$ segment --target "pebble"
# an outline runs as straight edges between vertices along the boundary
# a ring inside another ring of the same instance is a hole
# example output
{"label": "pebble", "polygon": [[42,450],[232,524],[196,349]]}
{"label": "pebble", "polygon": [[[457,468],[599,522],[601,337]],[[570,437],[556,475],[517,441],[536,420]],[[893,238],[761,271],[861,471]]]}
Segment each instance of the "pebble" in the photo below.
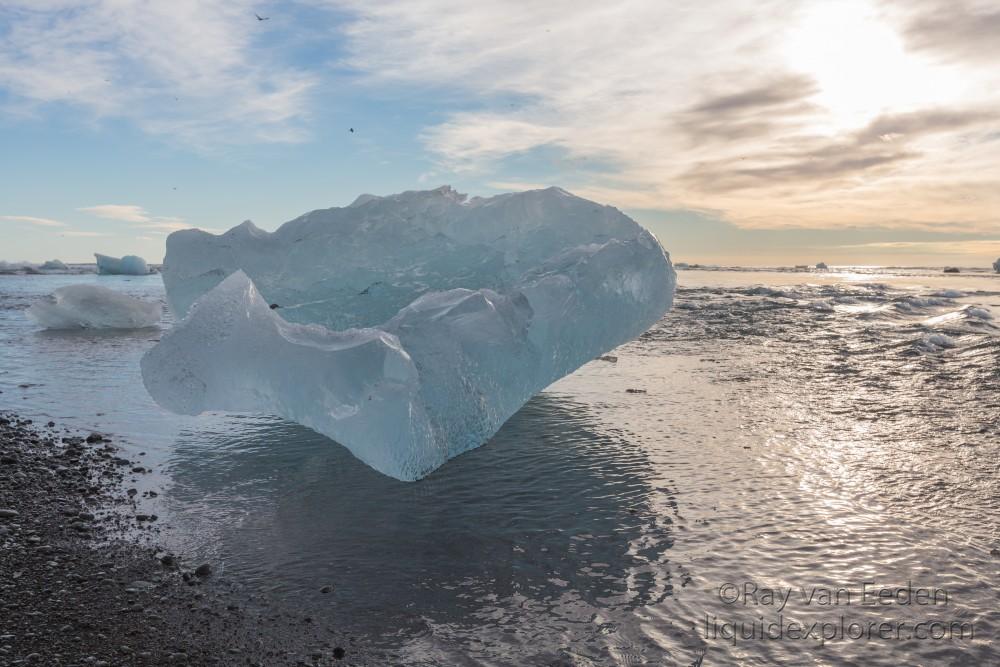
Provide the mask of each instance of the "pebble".
{"label": "pebble", "polygon": [[199,577],[206,577],[212,574],[212,569],[209,564],[205,563],[200,565],[195,569],[194,574]]}
{"label": "pebble", "polygon": [[20,515],[17,511],[9,509],[0,509],[0,518],[16,518]]}

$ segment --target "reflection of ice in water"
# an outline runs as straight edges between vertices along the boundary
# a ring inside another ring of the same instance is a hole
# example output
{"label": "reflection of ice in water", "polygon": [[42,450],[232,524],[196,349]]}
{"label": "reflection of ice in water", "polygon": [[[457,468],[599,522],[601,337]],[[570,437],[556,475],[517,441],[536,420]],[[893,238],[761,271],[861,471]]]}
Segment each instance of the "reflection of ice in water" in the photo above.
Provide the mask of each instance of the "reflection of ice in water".
{"label": "reflection of ice in water", "polygon": [[[662,562],[672,539],[669,517],[650,510],[669,489],[654,490],[649,485],[650,466],[641,448],[596,421],[586,406],[556,397],[540,396],[511,420],[489,446],[462,456],[418,484],[402,484],[374,472],[311,431],[282,422],[260,423],[234,437],[222,432],[207,442],[198,434],[183,434],[170,465],[177,513],[183,526],[189,509],[192,522],[180,532],[197,531],[203,499],[209,495],[220,514],[212,518],[228,570],[248,574],[252,582],[280,596],[306,596],[328,583],[336,587],[334,616],[375,637],[388,634],[403,639],[408,651],[449,651],[470,641],[484,642],[481,656],[557,657],[553,647],[533,646],[533,634],[564,634],[567,644],[604,643],[635,632],[627,622],[636,608],[662,601],[671,594],[671,569]],[[590,621],[595,613],[606,619],[604,626]],[[319,606],[330,599],[311,600]]]}

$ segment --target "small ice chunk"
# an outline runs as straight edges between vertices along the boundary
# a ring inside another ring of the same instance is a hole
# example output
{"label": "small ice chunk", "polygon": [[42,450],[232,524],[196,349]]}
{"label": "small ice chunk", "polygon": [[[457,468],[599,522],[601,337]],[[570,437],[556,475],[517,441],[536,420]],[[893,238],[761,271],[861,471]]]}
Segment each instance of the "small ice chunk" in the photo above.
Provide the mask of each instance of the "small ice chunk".
{"label": "small ice chunk", "polygon": [[908,296],[893,304],[896,309],[908,313],[914,313],[923,310],[940,307],[954,306],[955,304],[951,302],[951,297],[937,296],[918,297],[914,296]]}
{"label": "small ice chunk", "polygon": [[995,272],[1000,273],[1000,258],[998,258],[993,264],[992,266]]}
{"label": "small ice chunk", "polygon": [[54,260],[49,260],[43,263],[39,268],[44,271],[67,271],[69,270],[67,265],[61,261],[57,259],[52,259]]}
{"label": "small ice chunk", "polygon": [[970,307],[965,310],[968,317],[984,320],[992,320],[993,316],[991,312],[985,308],[975,307]]}
{"label": "small ice chunk", "polygon": [[788,291],[761,285],[757,285],[748,289],[746,293],[751,296],[763,296],[781,298],[792,298],[796,297],[793,293]]}
{"label": "small ice chunk", "polygon": [[106,275],[146,275],[150,273],[148,265],[144,259],[138,256],[132,255],[128,255],[121,258],[117,258],[95,253],[96,260],[99,274]]}
{"label": "small ice chunk", "polygon": [[140,300],[101,286],[80,284],[62,287],[55,290],[52,295],[34,303],[27,311],[28,316],[46,329],[132,329],[156,326],[159,321],[162,309],[160,304]]}
{"label": "small ice chunk", "polygon": [[941,333],[928,333],[923,336],[918,345],[927,352],[935,352],[944,349],[950,349],[956,347],[956,342],[950,337]]}
{"label": "small ice chunk", "polygon": [[811,307],[815,310],[821,312],[834,312],[835,308],[834,304],[828,300],[820,300],[813,303]]}
{"label": "small ice chunk", "polygon": [[955,289],[943,289],[933,293],[932,296],[950,299],[962,298],[967,295],[963,292]]}

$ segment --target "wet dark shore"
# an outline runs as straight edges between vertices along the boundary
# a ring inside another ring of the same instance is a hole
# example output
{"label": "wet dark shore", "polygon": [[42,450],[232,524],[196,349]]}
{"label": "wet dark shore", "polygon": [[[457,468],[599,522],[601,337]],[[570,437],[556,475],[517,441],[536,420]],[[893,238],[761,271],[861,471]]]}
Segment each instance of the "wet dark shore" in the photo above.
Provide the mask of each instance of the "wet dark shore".
{"label": "wet dark shore", "polygon": [[237,587],[213,575],[211,563],[186,563],[156,548],[156,517],[137,512],[134,489],[126,489],[129,474],[142,474],[140,463],[121,458],[115,445],[99,434],[71,435],[50,422],[43,427],[4,412],[0,416],[0,665],[107,666],[178,664],[203,665],[349,665],[374,664],[351,640],[307,617],[273,607],[267,600],[241,594]]}

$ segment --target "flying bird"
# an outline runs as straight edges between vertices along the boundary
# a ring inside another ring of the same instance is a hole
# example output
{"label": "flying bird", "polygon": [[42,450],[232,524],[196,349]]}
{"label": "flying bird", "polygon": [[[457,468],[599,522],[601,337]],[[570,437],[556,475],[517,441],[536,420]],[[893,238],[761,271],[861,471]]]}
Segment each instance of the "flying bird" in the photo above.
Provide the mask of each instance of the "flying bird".
{"label": "flying bird", "polygon": [[254,14],[258,21],[265,21],[270,19],[270,17],[261,17],[259,14],[255,13]]}
{"label": "flying bird", "polygon": [[352,133],[356,132],[355,131],[353,127],[351,127],[350,129],[349,127],[349,132]]}

